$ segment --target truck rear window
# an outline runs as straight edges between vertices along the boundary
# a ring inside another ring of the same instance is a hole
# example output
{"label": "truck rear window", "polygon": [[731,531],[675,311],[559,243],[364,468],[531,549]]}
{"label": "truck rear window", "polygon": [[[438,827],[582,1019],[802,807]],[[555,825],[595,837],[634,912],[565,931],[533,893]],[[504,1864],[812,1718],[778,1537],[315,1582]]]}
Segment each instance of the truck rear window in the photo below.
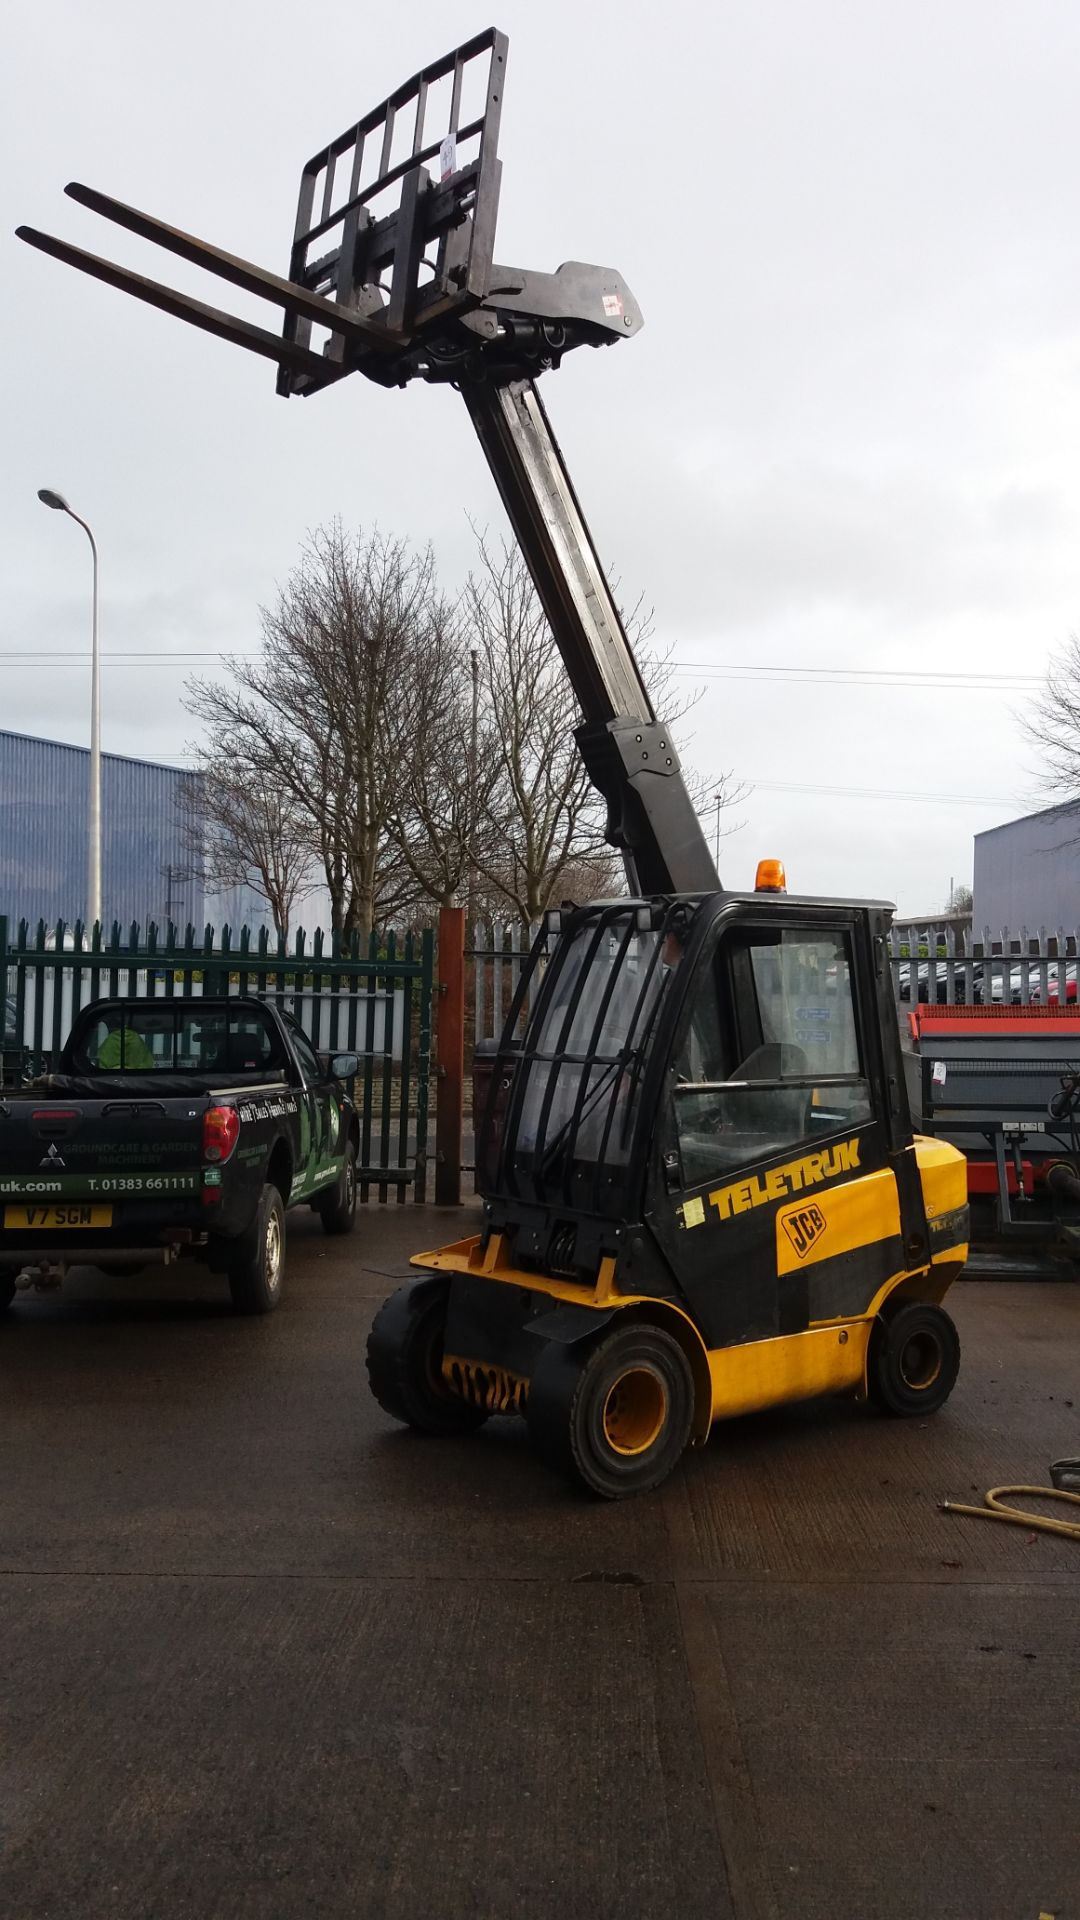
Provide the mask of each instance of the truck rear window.
{"label": "truck rear window", "polygon": [[218,1008],[201,1011],[196,1001],[166,1006],[118,1006],[104,1010],[78,1039],[72,1063],[80,1070],[95,1073],[194,1073],[239,1074],[272,1072],[284,1064],[278,1039],[266,1020],[248,1008],[234,1012]]}

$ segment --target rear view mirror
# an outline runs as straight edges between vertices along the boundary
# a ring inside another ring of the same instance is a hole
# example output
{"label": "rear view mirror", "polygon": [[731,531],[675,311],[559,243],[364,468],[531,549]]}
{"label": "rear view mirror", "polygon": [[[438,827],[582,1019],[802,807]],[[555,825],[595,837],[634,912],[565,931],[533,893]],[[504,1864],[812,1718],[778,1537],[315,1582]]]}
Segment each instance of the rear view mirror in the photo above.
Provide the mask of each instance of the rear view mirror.
{"label": "rear view mirror", "polygon": [[349,1080],[355,1077],[359,1069],[359,1056],[354,1052],[344,1052],[333,1055],[330,1065],[330,1069],[333,1076],[341,1080]]}

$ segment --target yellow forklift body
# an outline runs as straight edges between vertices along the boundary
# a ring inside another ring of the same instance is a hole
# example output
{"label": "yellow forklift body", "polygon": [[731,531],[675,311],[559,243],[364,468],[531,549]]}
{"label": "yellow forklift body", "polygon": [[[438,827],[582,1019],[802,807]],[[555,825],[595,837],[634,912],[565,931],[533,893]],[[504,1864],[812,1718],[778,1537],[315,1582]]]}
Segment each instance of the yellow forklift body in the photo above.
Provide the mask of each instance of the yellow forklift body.
{"label": "yellow forklift body", "polygon": [[[895,1243],[901,1258],[861,1314],[814,1323],[804,1331],[707,1349],[691,1316],[677,1303],[619,1289],[614,1258],[602,1259],[593,1288],[514,1266],[501,1235],[476,1236],[412,1257],[412,1266],[452,1274],[464,1274],[609,1314],[614,1307],[657,1323],[677,1324],[680,1337],[688,1343],[698,1396],[692,1438],[700,1445],[714,1422],[791,1401],[844,1392],[864,1393],[870,1332],[887,1299],[902,1299],[939,1304],[968,1256],[967,1242],[953,1242],[932,1255],[930,1265],[910,1268],[903,1264],[896,1182],[890,1170],[878,1170],[827,1189],[802,1211],[817,1216],[799,1225],[796,1207],[781,1210],[776,1217],[777,1271],[790,1271],[795,1264]],[[917,1135],[913,1143],[928,1223],[963,1212],[967,1202],[965,1157],[946,1143]],[[489,1411],[523,1411],[529,1385],[523,1378],[465,1354],[445,1353],[442,1364],[447,1385],[469,1398],[482,1399]]]}

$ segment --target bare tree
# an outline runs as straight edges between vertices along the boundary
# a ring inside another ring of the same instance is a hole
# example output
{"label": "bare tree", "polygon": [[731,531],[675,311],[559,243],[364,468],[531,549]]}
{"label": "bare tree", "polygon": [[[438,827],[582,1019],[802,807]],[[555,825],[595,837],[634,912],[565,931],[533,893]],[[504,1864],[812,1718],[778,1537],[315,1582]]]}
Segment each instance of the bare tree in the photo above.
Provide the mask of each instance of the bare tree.
{"label": "bare tree", "polygon": [[[438,590],[432,553],[377,534],[351,536],[336,522],[313,533],[273,607],[262,611],[262,656],[231,661],[232,682],[191,680],[186,703],[208,730],[196,753],[206,777],[203,833],[209,861],[222,883],[244,876],[268,897],[280,925],[290,916],[302,878],[319,869],[326,875],[334,929],[346,937],[416,911],[425,902],[468,901],[534,922],[552,900],[609,894],[621,885],[621,868],[604,840],[604,805],[588,780],[573,734],[580,718],[573,691],[519,550],[478,540],[479,564],[456,608]],[[670,668],[653,657],[642,664],[662,699]],[[627,621],[637,647],[648,642],[649,624],[638,605]]]}
{"label": "bare tree", "polygon": [[[605,810],[584,769],[573,734],[582,717],[553,636],[520,551],[504,542],[498,549],[477,534],[479,564],[464,593],[466,617],[480,648],[493,765],[499,776],[481,797],[481,821],[486,832],[476,860],[484,892],[497,896],[526,923],[534,922],[553,900],[596,897],[623,890],[622,865],[604,839]],[[671,661],[652,647],[652,616],[641,599],[622,617],[655,704],[663,707],[666,720],[678,721],[696,702],[696,695],[673,706],[670,696]],[[686,769],[683,773],[699,811],[719,822],[748,795],[747,786],[726,773],[709,786]],[[724,825],[724,833],[737,830],[738,820]]]}
{"label": "bare tree", "polygon": [[469,625],[479,646],[485,706],[489,721],[495,777],[485,798],[480,821],[484,844],[475,848],[478,872],[526,925],[537,920],[557,892],[565,868],[603,849],[603,810],[579,756],[572,732],[580,717],[550,629],[519,549],[504,542],[497,550],[478,535],[478,571],[469,577],[464,600]]}
{"label": "bare tree", "polygon": [[337,520],[313,533],[273,607],[261,613],[263,652],[257,661],[233,660],[234,685],[197,679],[189,682],[187,708],[207,724],[209,756],[236,754],[273,790],[287,797],[290,816],[302,823],[311,849],[326,877],[335,931],[369,936],[378,906],[388,897],[400,846],[390,828],[401,812],[402,750],[420,665],[436,647],[449,615],[437,589],[432,553],[378,534],[349,536]]}
{"label": "bare tree", "polygon": [[391,745],[400,771],[398,800],[388,828],[396,852],[395,877],[401,893],[411,890],[414,904],[424,899],[449,906],[472,892],[477,859],[491,854],[493,798],[499,779],[499,760],[491,711],[477,699],[474,724],[474,673],[471,648],[458,613],[452,616],[443,608],[443,619],[432,631],[426,649],[415,659],[408,708],[399,714]]}
{"label": "bare tree", "polygon": [[1044,687],[1021,720],[1022,729],[1039,756],[1035,775],[1046,794],[1080,814],[1080,637],[1073,635],[1048,667]]}
{"label": "bare tree", "polygon": [[296,904],[313,888],[310,828],[289,791],[270,782],[259,769],[243,765],[234,755],[223,762],[205,746],[198,748],[196,777],[182,783],[179,795],[184,837],[209,893],[245,885],[268,902],[277,934],[286,937]]}

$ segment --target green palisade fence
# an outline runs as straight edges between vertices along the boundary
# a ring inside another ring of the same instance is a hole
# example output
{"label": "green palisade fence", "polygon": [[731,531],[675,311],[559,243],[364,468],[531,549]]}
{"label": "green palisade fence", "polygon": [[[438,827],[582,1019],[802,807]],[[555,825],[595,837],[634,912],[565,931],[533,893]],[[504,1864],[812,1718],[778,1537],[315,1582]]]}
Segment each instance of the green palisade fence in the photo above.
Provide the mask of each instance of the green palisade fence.
{"label": "green palisade fence", "polygon": [[130,995],[166,999],[252,992],[272,1000],[296,1020],[319,1053],[356,1052],[361,1064],[352,1091],[360,1117],[361,1147],[358,1169],[361,1198],[386,1200],[392,1187],[400,1202],[410,1184],[416,1201],[426,1199],[434,963],[434,931],[373,933],[368,942],[300,931],[288,942],[266,932],[205,928],[201,940],[190,925],[182,934],[173,926],[93,927],[19,923],[12,938],[7,919],[0,915],[0,1082],[11,1085],[54,1070],[76,1013],[92,1000]]}

